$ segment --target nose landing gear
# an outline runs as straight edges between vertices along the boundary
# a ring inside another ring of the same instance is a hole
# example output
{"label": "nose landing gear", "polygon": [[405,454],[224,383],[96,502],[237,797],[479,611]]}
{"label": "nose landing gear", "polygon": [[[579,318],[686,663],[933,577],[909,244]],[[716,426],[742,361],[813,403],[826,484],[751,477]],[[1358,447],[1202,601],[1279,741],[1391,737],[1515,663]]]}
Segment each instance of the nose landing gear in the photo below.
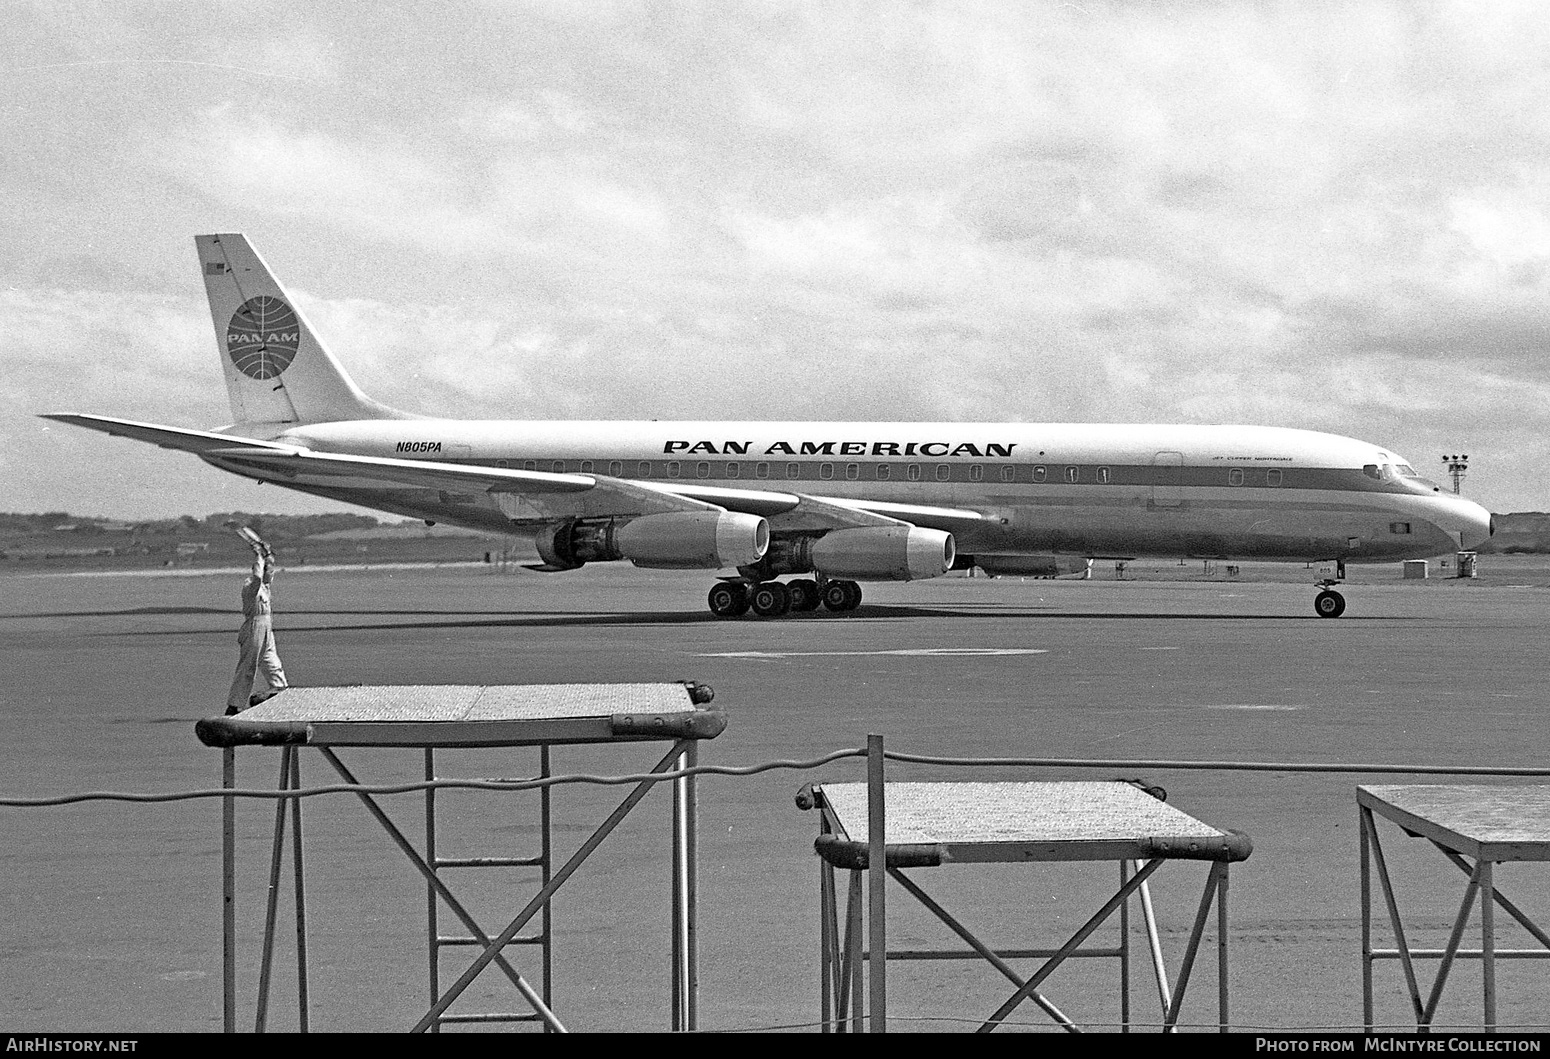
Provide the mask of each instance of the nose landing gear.
{"label": "nose landing gear", "polygon": [[[1346,605],[1344,598],[1340,593],[1326,587],[1316,595],[1314,603],[1315,612],[1321,617],[1328,618],[1338,617],[1344,612]],[[1333,584],[1333,582],[1322,582],[1319,584]]]}
{"label": "nose landing gear", "polygon": [[1315,583],[1322,589],[1315,597],[1314,608],[1317,615],[1322,618],[1338,618],[1345,612],[1346,602],[1342,594],[1335,590],[1335,586],[1341,583],[1345,576],[1345,561],[1336,559],[1336,576],[1332,579],[1325,579]]}

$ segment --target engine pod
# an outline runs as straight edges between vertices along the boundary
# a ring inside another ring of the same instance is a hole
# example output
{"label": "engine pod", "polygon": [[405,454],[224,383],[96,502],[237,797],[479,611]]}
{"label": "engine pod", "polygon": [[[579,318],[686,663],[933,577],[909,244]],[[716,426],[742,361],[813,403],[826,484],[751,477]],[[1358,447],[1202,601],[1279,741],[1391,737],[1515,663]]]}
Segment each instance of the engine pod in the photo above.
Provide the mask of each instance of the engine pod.
{"label": "engine pod", "polygon": [[618,527],[613,534],[613,543],[619,555],[640,567],[700,569],[718,569],[747,565],[757,562],[768,548],[770,537],[769,523],[762,517],[737,512],[708,511],[654,514],[636,518]]}
{"label": "engine pod", "polygon": [[813,543],[809,552],[813,566],[827,576],[863,580],[909,580],[939,577],[951,568],[955,557],[954,539],[951,534],[943,531],[902,525],[896,526],[855,528],[832,531]]}

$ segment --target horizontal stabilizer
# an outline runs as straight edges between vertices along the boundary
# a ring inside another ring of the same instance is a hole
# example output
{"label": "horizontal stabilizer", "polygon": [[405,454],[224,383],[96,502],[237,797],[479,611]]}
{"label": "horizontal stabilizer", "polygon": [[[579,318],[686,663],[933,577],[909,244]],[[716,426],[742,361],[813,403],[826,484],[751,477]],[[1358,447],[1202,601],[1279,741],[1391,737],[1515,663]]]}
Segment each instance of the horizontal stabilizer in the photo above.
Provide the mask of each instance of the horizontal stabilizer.
{"label": "horizontal stabilizer", "polygon": [[149,443],[162,448],[199,454],[239,444],[255,451],[260,450],[286,452],[295,451],[294,447],[255,439],[239,438],[216,432],[194,430],[108,417],[82,414],[43,414],[41,418],[64,423]]}

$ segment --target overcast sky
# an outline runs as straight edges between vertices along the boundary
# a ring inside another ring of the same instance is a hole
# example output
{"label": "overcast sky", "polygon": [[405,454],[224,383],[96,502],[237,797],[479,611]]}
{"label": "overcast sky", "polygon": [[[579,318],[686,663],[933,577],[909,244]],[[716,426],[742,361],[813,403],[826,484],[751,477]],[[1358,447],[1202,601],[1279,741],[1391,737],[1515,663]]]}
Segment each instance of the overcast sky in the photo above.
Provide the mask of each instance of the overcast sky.
{"label": "overcast sky", "polygon": [[415,412],[489,418],[696,418],[1248,423],[1321,429],[1384,444],[1441,479],[1443,452],[1470,454],[1466,493],[1497,512],[1550,509],[1550,16],[1543,3],[857,3],[262,3],[9,2],[0,39],[0,482],[0,509],[141,517],[235,509],[307,513],[339,506],[228,476],[181,455],[37,420],[39,411],[80,411],[204,428],[231,421],[191,237],[206,232],[245,231],[367,393]]}

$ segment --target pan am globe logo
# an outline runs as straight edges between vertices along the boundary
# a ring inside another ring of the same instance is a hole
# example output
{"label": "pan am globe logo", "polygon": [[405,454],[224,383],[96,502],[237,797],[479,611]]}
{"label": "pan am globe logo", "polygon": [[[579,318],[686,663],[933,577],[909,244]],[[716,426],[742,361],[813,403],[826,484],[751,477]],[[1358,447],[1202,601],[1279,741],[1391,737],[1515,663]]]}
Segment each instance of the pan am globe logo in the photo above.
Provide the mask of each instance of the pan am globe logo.
{"label": "pan am globe logo", "polygon": [[270,380],[282,374],[295,358],[299,342],[299,325],[294,310],[280,298],[264,295],[247,300],[232,316],[227,329],[227,353],[234,365],[244,374],[256,380]]}

